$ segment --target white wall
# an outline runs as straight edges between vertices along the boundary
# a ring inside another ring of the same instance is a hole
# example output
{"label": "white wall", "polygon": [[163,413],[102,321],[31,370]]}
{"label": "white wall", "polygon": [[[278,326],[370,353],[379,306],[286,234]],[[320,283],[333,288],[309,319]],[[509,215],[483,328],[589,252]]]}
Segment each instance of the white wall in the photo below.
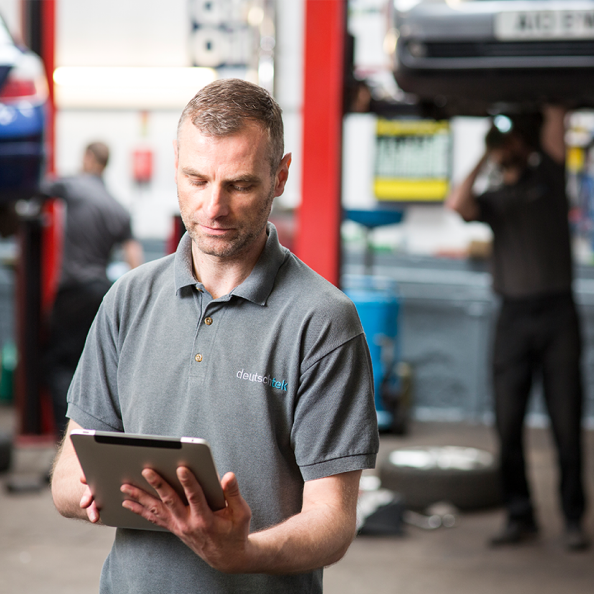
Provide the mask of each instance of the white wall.
{"label": "white wall", "polygon": [[[165,238],[171,230],[171,217],[178,211],[174,178],[173,143],[179,113],[175,111],[158,111],[150,113],[145,136],[141,131],[141,120],[139,112],[110,110],[97,111],[83,110],[63,110],[58,113],[56,125],[57,129],[56,157],[57,171],[64,175],[79,171],[84,146],[90,141],[101,140],[107,143],[111,149],[110,163],[106,171],[106,183],[116,198],[129,208],[132,214],[134,231],[140,238]],[[132,178],[132,153],[135,148],[151,148],[154,152],[154,178],[149,188],[141,188],[135,185]]]}
{"label": "white wall", "polygon": [[[150,110],[146,136],[142,135],[140,111],[134,110],[93,110],[64,108],[59,111],[56,129],[56,168],[61,175],[78,171],[83,147],[92,140],[104,140],[112,148],[112,161],[106,173],[106,181],[115,196],[132,210],[135,233],[141,238],[165,238],[170,231],[171,217],[177,210],[176,190],[173,178],[173,157],[172,146],[178,118],[186,101],[191,99],[192,93],[175,109]],[[57,23],[57,66],[190,66],[191,62],[189,47],[190,29],[187,0],[103,0],[99,3],[77,0],[58,0]],[[293,154],[290,176],[284,195],[276,200],[280,206],[293,207],[299,203],[300,189],[300,170],[302,84],[301,80],[302,58],[303,1],[278,2],[275,94],[283,110],[286,151]],[[131,151],[140,146],[149,146],[154,152],[154,181],[145,189],[136,188],[131,176]]]}
{"label": "white wall", "polygon": [[63,66],[190,66],[190,56],[188,45],[190,22],[187,13],[188,0],[57,0],[56,30],[56,64]]}
{"label": "white wall", "polygon": [[293,158],[290,169],[290,176],[283,195],[277,199],[277,205],[291,209],[300,203],[301,185],[301,162],[302,130],[301,121],[303,98],[303,54],[304,0],[277,0],[277,35],[275,85],[275,96],[283,111],[283,120],[285,127],[285,150],[292,153]]}
{"label": "white wall", "polygon": [[21,36],[20,0],[0,0],[0,13],[5,21],[12,35],[16,38],[20,40]]}
{"label": "white wall", "polygon": [[[140,110],[112,110],[62,109],[58,111],[56,125],[56,170],[61,175],[73,173],[79,169],[84,146],[92,140],[103,140],[111,147],[112,157],[106,173],[106,182],[114,195],[132,211],[134,232],[141,238],[165,238],[170,231],[172,215],[177,212],[176,193],[173,174],[173,154],[172,144],[180,110],[162,110],[149,112],[146,130],[142,130]],[[190,23],[186,14],[187,0],[104,0],[97,2],[74,0],[58,0],[56,22],[56,66],[189,66],[190,62],[187,42]],[[154,152],[154,178],[150,186],[143,189],[136,187],[132,178],[132,150],[141,147],[150,147]]]}

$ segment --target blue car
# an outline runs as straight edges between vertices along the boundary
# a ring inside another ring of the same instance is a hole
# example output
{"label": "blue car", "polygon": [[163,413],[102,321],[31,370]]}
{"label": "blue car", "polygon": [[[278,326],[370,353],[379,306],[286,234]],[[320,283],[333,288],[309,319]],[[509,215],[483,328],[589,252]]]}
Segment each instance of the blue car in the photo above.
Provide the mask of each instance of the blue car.
{"label": "blue car", "polygon": [[36,54],[16,44],[11,36],[4,20],[0,16],[0,206],[19,200],[31,198],[38,190],[40,179],[43,171],[45,150],[44,133],[48,95],[48,86],[42,61]]}

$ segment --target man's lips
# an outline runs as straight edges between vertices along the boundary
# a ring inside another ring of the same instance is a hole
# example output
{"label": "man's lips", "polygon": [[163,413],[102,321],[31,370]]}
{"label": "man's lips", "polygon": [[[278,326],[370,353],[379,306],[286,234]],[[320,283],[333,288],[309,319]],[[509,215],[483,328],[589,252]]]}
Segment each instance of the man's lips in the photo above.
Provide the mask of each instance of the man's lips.
{"label": "man's lips", "polygon": [[212,227],[205,225],[200,225],[200,226],[207,234],[215,236],[219,235],[223,235],[231,231],[233,231],[233,228],[224,228]]}

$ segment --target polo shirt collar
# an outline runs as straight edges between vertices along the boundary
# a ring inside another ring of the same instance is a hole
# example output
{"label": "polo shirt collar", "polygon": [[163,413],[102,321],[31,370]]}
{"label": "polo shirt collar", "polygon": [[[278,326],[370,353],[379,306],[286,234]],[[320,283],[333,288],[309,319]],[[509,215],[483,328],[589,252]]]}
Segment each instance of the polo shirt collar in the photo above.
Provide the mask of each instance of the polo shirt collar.
{"label": "polo shirt collar", "polygon": [[[268,222],[267,227],[267,239],[264,249],[252,271],[246,280],[220,300],[228,300],[232,296],[240,297],[260,305],[264,305],[273,288],[278,270],[283,263],[289,252],[286,248],[280,245],[276,228],[272,223]],[[193,268],[191,247],[192,243],[189,234],[185,233],[178,246],[175,256],[174,269],[176,294],[185,286],[194,286],[198,283],[193,274]]]}
{"label": "polo shirt collar", "polygon": [[190,286],[195,286],[197,282],[193,273],[193,268],[191,247],[192,243],[189,234],[186,232],[182,237],[178,245],[175,255],[174,264],[175,286],[176,295],[183,287]]}

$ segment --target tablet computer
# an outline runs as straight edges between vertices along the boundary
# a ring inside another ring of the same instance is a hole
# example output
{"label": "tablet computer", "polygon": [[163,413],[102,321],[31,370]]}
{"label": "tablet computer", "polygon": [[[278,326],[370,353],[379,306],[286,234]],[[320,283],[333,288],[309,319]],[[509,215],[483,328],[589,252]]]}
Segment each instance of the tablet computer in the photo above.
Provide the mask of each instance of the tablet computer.
{"label": "tablet computer", "polygon": [[175,473],[179,466],[185,466],[193,472],[201,486],[211,509],[216,510],[225,508],[225,500],[209,445],[205,440],[185,437],[179,438],[78,429],[71,432],[70,437],[86,478],[89,487],[96,501],[102,523],[114,527],[161,531],[167,531],[122,506],[125,495],[119,490],[123,483],[132,484],[150,493],[156,493],[141,474],[144,469],[151,468],[164,478],[186,503],[184,491]]}

